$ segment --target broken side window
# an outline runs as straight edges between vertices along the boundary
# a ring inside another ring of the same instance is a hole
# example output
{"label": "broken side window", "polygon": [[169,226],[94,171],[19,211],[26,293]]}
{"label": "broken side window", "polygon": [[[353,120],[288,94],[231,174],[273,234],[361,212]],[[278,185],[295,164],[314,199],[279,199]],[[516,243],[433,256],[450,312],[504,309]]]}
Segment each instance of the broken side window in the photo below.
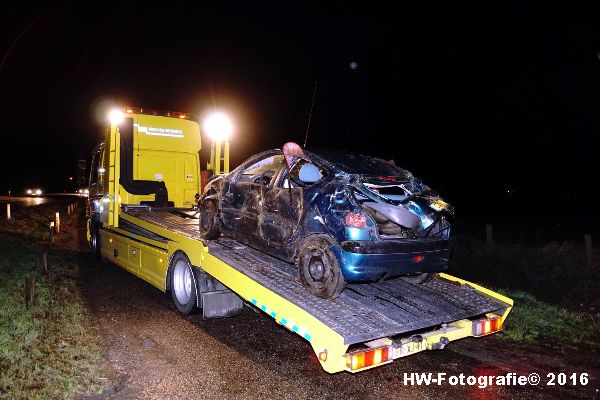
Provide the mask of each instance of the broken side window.
{"label": "broken side window", "polygon": [[240,175],[239,182],[254,182],[261,177],[267,177],[270,179],[281,167],[284,162],[284,158],[282,154],[276,154],[262,159],[251,165],[246,168]]}

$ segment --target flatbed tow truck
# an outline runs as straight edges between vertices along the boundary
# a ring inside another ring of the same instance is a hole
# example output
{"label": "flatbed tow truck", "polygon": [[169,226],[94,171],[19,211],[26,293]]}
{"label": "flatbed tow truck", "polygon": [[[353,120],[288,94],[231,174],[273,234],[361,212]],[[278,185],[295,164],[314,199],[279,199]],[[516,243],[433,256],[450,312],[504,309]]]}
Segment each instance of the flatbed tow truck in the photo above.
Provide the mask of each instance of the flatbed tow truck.
{"label": "flatbed tow truck", "polygon": [[[371,283],[349,284],[338,298],[331,300],[311,296],[299,281],[294,266],[227,238],[204,242],[199,236],[198,210],[193,207],[193,199],[200,187],[199,159],[200,135],[198,124],[185,118],[184,114],[148,115],[145,110],[126,108],[108,123],[103,143],[96,148],[92,165],[88,214],[88,238],[96,255],[120,266],[166,292],[187,293],[206,319],[239,314],[245,304],[252,305],[310,343],[323,369],[329,373],[363,371],[424,350],[443,349],[449,342],[471,336],[483,336],[500,330],[513,305],[513,300],[475,284],[443,273],[422,284],[412,284],[399,278]],[[185,260],[183,273],[177,272],[180,261]]]}

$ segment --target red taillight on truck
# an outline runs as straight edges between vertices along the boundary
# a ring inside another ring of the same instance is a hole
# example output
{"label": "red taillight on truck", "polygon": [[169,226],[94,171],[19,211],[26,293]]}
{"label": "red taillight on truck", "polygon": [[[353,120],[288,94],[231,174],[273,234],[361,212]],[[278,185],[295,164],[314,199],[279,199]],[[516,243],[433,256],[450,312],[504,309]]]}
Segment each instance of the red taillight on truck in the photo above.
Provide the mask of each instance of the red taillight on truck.
{"label": "red taillight on truck", "polygon": [[328,354],[326,348],[318,353],[318,357],[320,361],[325,362],[327,361],[327,356]]}
{"label": "red taillight on truck", "polygon": [[346,366],[349,371],[354,372],[366,368],[382,364],[392,360],[393,356],[390,347],[386,346],[352,353],[346,355]]}
{"label": "red taillight on truck", "polygon": [[346,215],[345,220],[345,225],[351,227],[362,229],[366,228],[366,216],[362,214],[358,213],[353,213],[351,212]]}
{"label": "red taillight on truck", "polygon": [[501,317],[497,316],[496,317],[483,319],[481,320],[473,321],[472,326],[472,332],[473,336],[482,336],[502,330],[502,321]]}

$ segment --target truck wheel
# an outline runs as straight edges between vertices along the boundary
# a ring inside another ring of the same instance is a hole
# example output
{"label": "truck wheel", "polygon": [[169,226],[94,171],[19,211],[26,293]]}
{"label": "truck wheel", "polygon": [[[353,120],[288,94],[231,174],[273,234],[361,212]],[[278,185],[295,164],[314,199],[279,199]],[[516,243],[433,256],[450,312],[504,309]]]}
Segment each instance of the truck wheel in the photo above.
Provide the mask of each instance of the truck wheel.
{"label": "truck wheel", "polygon": [[298,262],[298,268],[300,280],[310,293],[322,298],[331,299],[338,297],[343,290],[346,283],[342,274],[337,258],[331,249],[331,245],[326,239],[319,237],[313,237],[304,242],[300,251]]}
{"label": "truck wheel", "polygon": [[200,234],[201,238],[211,240],[219,238],[221,234],[219,227],[219,219],[218,219],[216,202],[213,200],[206,200],[201,202],[200,209],[199,226]]}
{"label": "truck wheel", "polygon": [[185,315],[189,315],[195,313],[197,310],[197,299],[195,278],[192,269],[192,267],[187,257],[182,253],[177,253],[171,261],[171,283],[170,288],[173,301],[178,311]]}
{"label": "truck wheel", "polygon": [[418,273],[418,274],[402,276],[401,279],[409,283],[414,284],[422,284],[428,282],[434,278],[435,274],[436,273]]}
{"label": "truck wheel", "polygon": [[90,222],[90,245],[94,259],[98,261],[102,260],[101,259],[100,244],[100,239],[98,223],[92,220]]}

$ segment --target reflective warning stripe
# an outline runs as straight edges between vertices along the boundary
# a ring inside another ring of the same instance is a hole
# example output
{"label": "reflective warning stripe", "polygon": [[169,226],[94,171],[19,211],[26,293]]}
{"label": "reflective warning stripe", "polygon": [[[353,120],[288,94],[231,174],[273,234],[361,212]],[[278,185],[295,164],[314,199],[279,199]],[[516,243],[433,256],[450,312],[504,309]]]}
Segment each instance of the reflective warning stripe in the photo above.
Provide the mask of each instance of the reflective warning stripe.
{"label": "reflective warning stripe", "polygon": [[312,337],[307,331],[306,327],[302,325],[299,326],[295,324],[293,320],[289,320],[283,316],[278,319],[278,313],[265,304],[260,304],[256,299],[252,299],[251,302],[252,304],[267,314],[277,321],[277,322],[293,332],[296,333],[305,339],[311,341]]}

